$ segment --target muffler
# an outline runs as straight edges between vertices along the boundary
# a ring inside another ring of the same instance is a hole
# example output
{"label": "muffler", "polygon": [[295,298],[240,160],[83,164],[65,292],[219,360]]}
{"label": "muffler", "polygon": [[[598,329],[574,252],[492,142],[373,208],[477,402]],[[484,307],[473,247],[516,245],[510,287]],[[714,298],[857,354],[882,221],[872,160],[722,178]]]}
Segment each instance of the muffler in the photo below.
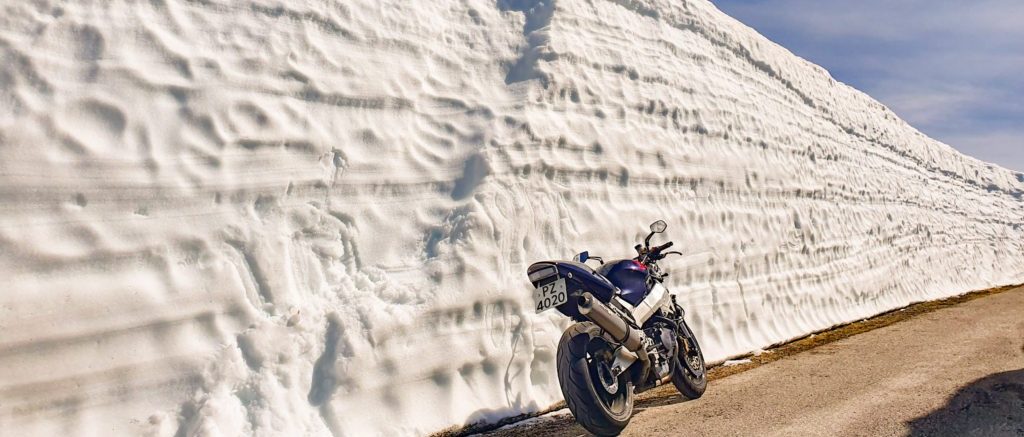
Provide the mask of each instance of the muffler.
{"label": "muffler", "polygon": [[633,352],[642,352],[638,355],[645,356],[647,352],[643,350],[643,342],[644,334],[640,331],[629,326],[626,322],[603,303],[595,299],[591,293],[585,292],[579,297],[578,308],[581,314],[608,333],[612,339],[621,344],[627,349]]}

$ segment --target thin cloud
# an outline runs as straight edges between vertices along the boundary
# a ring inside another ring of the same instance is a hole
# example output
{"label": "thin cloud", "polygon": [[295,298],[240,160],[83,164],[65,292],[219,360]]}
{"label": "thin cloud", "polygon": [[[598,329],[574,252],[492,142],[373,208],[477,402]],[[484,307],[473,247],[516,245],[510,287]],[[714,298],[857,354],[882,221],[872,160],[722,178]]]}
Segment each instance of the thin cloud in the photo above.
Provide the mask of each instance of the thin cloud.
{"label": "thin cloud", "polygon": [[712,0],[719,8],[803,57],[828,69],[836,78],[868,93],[888,106],[920,130],[970,155],[1018,170],[1024,169],[1024,89],[1024,2],[1017,0],[867,0],[856,2],[823,2],[819,0]]}

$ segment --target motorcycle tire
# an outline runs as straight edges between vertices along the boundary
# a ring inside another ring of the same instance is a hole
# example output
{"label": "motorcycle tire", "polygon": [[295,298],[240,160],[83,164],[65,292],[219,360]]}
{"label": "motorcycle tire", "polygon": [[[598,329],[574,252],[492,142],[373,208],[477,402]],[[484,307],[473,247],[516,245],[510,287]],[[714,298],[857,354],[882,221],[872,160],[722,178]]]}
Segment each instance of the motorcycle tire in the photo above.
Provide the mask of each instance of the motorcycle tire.
{"label": "motorcycle tire", "polygon": [[628,425],[632,415],[634,396],[632,383],[627,381],[625,375],[619,376],[616,393],[609,393],[598,376],[593,352],[599,351],[603,347],[608,347],[601,335],[601,329],[592,323],[584,322],[569,327],[562,335],[557,352],[557,371],[560,387],[568,407],[580,425],[590,432],[598,436],[616,436]]}

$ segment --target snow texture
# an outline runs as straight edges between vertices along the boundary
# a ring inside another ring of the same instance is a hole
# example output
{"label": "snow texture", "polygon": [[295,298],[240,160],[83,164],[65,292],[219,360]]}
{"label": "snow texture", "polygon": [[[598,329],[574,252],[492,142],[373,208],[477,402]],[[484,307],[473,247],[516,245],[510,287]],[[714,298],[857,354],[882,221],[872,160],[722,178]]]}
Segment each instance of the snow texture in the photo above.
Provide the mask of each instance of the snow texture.
{"label": "snow texture", "polygon": [[1024,280],[1023,176],[960,154],[921,134],[880,104],[721,13],[707,0],[289,1],[259,0],[35,1],[0,4],[0,274],[0,427],[6,435],[413,435],[545,409],[561,399],[555,375],[555,345],[568,320],[554,313],[534,314],[525,267],[536,260],[570,257],[582,249],[604,257],[628,256],[650,222],[663,217],[670,237],[688,255],[665,263],[671,289],[679,298],[711,362],[906,304]]}

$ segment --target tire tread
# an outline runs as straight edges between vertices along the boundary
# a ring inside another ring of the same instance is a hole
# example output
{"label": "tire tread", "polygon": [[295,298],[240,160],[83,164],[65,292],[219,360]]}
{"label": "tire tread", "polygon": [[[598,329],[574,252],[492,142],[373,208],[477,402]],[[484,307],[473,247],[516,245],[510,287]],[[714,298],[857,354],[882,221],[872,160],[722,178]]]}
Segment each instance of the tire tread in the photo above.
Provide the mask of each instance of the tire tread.
{"label": "tire tread", "polygon": [[[575,351],[573,341],[581,336],[587,336],[587,341],[599,332],[599,328],[590,323],[579,323],[572,326],[563,333],[557,352],[557,369],[558,377],[563,394],[568,407],[580,425],[597,436],[614,436],[619,434],[629,422],[630,416],[623,420],[617,420],[604,414],[600,408],[593,404],[598,401],[594,398],[588,370],[585,364],[586,352],[584,347],[582,351]],[[625,390],[633,390],[628,385]]]}

